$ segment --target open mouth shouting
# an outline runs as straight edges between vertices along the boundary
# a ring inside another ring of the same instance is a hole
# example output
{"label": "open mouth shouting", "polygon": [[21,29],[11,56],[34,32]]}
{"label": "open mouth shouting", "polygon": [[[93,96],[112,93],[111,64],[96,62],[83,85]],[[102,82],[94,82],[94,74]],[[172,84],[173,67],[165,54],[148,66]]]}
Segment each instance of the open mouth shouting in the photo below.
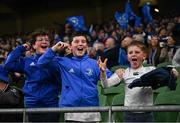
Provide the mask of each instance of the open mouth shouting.
{"label": "open mouth shouting", "polygon": [[47,46],[41,46],[42,49],[47,49],[49,47]]}
{"label": "open mouth shouting", "polygon": [[82,46],[78,47],[77,46],[76,55],[79,56],[83,56],[84,55],[86,51],[84,47]]}
{"label": "open mouth shouting", "polygon": [[36,42],[34,46],[33,46],[37,53],[39,54],[43,54],[47,49],[50,45],[50,43],[49,42],[45,43],[40,42]]}
{"label": "open mouth shouting", "polygon": [[87,44],[86,38],[83,36],[75,36],[73,39],[72,43],[71,44],[71,49],[74,56],[76,56],[80,57],[84,55],[86,53],[88,45]]}
{"label": "open mouth shouting", "polygon": [[131,63],[133,65],[134,65],[138,64],[138,59],[135,57],[131,58],[130,64]]}

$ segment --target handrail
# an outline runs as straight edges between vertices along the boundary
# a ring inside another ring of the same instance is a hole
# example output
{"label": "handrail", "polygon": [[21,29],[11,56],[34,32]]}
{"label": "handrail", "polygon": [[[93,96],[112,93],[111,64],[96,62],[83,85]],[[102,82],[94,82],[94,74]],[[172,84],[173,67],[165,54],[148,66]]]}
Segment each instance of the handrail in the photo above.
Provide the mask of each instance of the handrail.
{"label": "handrail", "polygon": [[166,105],[162,106],[163,105],[159,106],[107,106],[95,107],[70,107],[54,108],[8,108],[0,109],[0,113],[23,113],[25,111],[27,113],[37,113],[37,112],[41,113],[46,112],[44,113],[51,112],[99,112],[97,111],[102,112],[104,111],[107,112],[109,111],[109,109],[113,111],[111,112],[124,111],[148,111],[157,112],[169,111],[171,112],[180,111],[180,105]]}
{"label": "handrail", "polygon": [[112,106],[112,110],[113,112],[122,111],[128,111],[143,112],[150,112],[148,111],[155,112],[165,112],[163,111],[173,112],[180,111],[180,105],[162,105],[164,106],[160,105],[162,106]]}
{"label": "handrail", "polygon": [[162,112],[166,111],[171,112],[180,112],[180,105],[163,105],[159,106],[112,106],[94,107],[71,107],[53,108],[12,108],[2,109],[0,110],[0,114],[3,113],[5,114],[10,113],[23,113],[23,122],[27,121],[26,120],[26,114],[29,113],[40,113],[59,112],[108,112],[109,116],[109,122],[113,121],[112,120],[112,113],[115,112],[122,111],[122,112],[126,111],[143,112],[147,111],[158,112]]}

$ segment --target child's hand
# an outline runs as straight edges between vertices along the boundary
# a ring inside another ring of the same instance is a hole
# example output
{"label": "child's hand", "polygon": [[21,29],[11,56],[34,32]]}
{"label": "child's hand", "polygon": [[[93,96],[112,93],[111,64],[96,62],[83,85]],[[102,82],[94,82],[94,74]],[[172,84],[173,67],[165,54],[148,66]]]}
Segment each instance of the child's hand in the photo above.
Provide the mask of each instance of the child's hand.
{"label": "child's hand", "polygon": [[119,68],[121,69],[118,69],[114,72],[120,77],[118,78],[122,78],[125,71],[125,69]]}
{"label": "child's hand", "polygon": [[175,78],[178,78],[179,74],[179,72],[174,68],[173,67],[172,71],[171,71]]}
{"label": "child's hand", "polygon": [[107,58],[103,61],[105,62],[102,62],[100,56],[98,59],[98,65],[101,71],[104,72],[106,71],[106,64],[108,59]]}
{"label": "child's hand", "polygon": [[61,51],[69,46],[67,43],[61,42],[59,42],[55,44],[52,48],[52,49],[54,52],[58,52]]}
{"label": "child's hand", "polygon": [[27,42],[24,44],[23,45],[27,51],[30,50],[31,46],[29,42]]}

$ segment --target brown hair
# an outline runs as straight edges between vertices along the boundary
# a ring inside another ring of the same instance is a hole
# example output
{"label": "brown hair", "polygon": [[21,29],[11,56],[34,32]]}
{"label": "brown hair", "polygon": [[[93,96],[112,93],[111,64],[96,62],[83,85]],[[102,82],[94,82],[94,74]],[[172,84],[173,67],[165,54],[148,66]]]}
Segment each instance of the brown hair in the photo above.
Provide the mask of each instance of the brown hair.
{"label": "brown hair", "polygon": [[137,41],[132,41],[128,47],[128,48],[132,46],[136,46],[140,48],[144,53],[147,53],[147,48],[143,42]]}
{"label": "brown hair", "polygon": [[70,40],[70,45],[71,43],[72,42],[74,37],[79,36],[84,36],[88,45],[89,41],[87,37],[87,34],[83,32],[77,32],[75,33],[71,36],[69,42]]}
{"label": "brown hair", "polygon": [[[40,36],[48,35],[49,36],[49,32],[44,28],[40,28],[36,29],[32,34],[32,37],[31,44],[34,44],[36,40],[36,37],[42,35]],[[51,37],[49,37],[49,38],[50,38]]]}

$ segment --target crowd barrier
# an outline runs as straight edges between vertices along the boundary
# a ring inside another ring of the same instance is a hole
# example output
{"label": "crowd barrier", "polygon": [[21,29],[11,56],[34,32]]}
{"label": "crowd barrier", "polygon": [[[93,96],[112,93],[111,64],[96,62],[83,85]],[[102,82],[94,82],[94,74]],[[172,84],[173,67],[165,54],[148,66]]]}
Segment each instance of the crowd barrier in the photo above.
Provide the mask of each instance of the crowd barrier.
{"label": "crowd barrier", "polygon": [[167,105],[165,106],[145,106],[147,107],[141,106],[136,107],[118,106],[112,106],[94,107],[75,107],[57,108],[20,108],[2,109],[0,110],[0,114],[17,113],[23,113],[23,123],[25,123],[27,118],[27,113],[48,113],[52,112],[57,113],[57,112],[61,113],[70,112],[108,112],[109,121],[107,122],[111,123],[112,121],[112,116],[113,112],[117,112],[132,111],[140,112],[145,111],[150,112],[148,111],[157,112],[166,112],[164,111],[173,112],[180,112],[180,106],[175,105],[173,106]]}

